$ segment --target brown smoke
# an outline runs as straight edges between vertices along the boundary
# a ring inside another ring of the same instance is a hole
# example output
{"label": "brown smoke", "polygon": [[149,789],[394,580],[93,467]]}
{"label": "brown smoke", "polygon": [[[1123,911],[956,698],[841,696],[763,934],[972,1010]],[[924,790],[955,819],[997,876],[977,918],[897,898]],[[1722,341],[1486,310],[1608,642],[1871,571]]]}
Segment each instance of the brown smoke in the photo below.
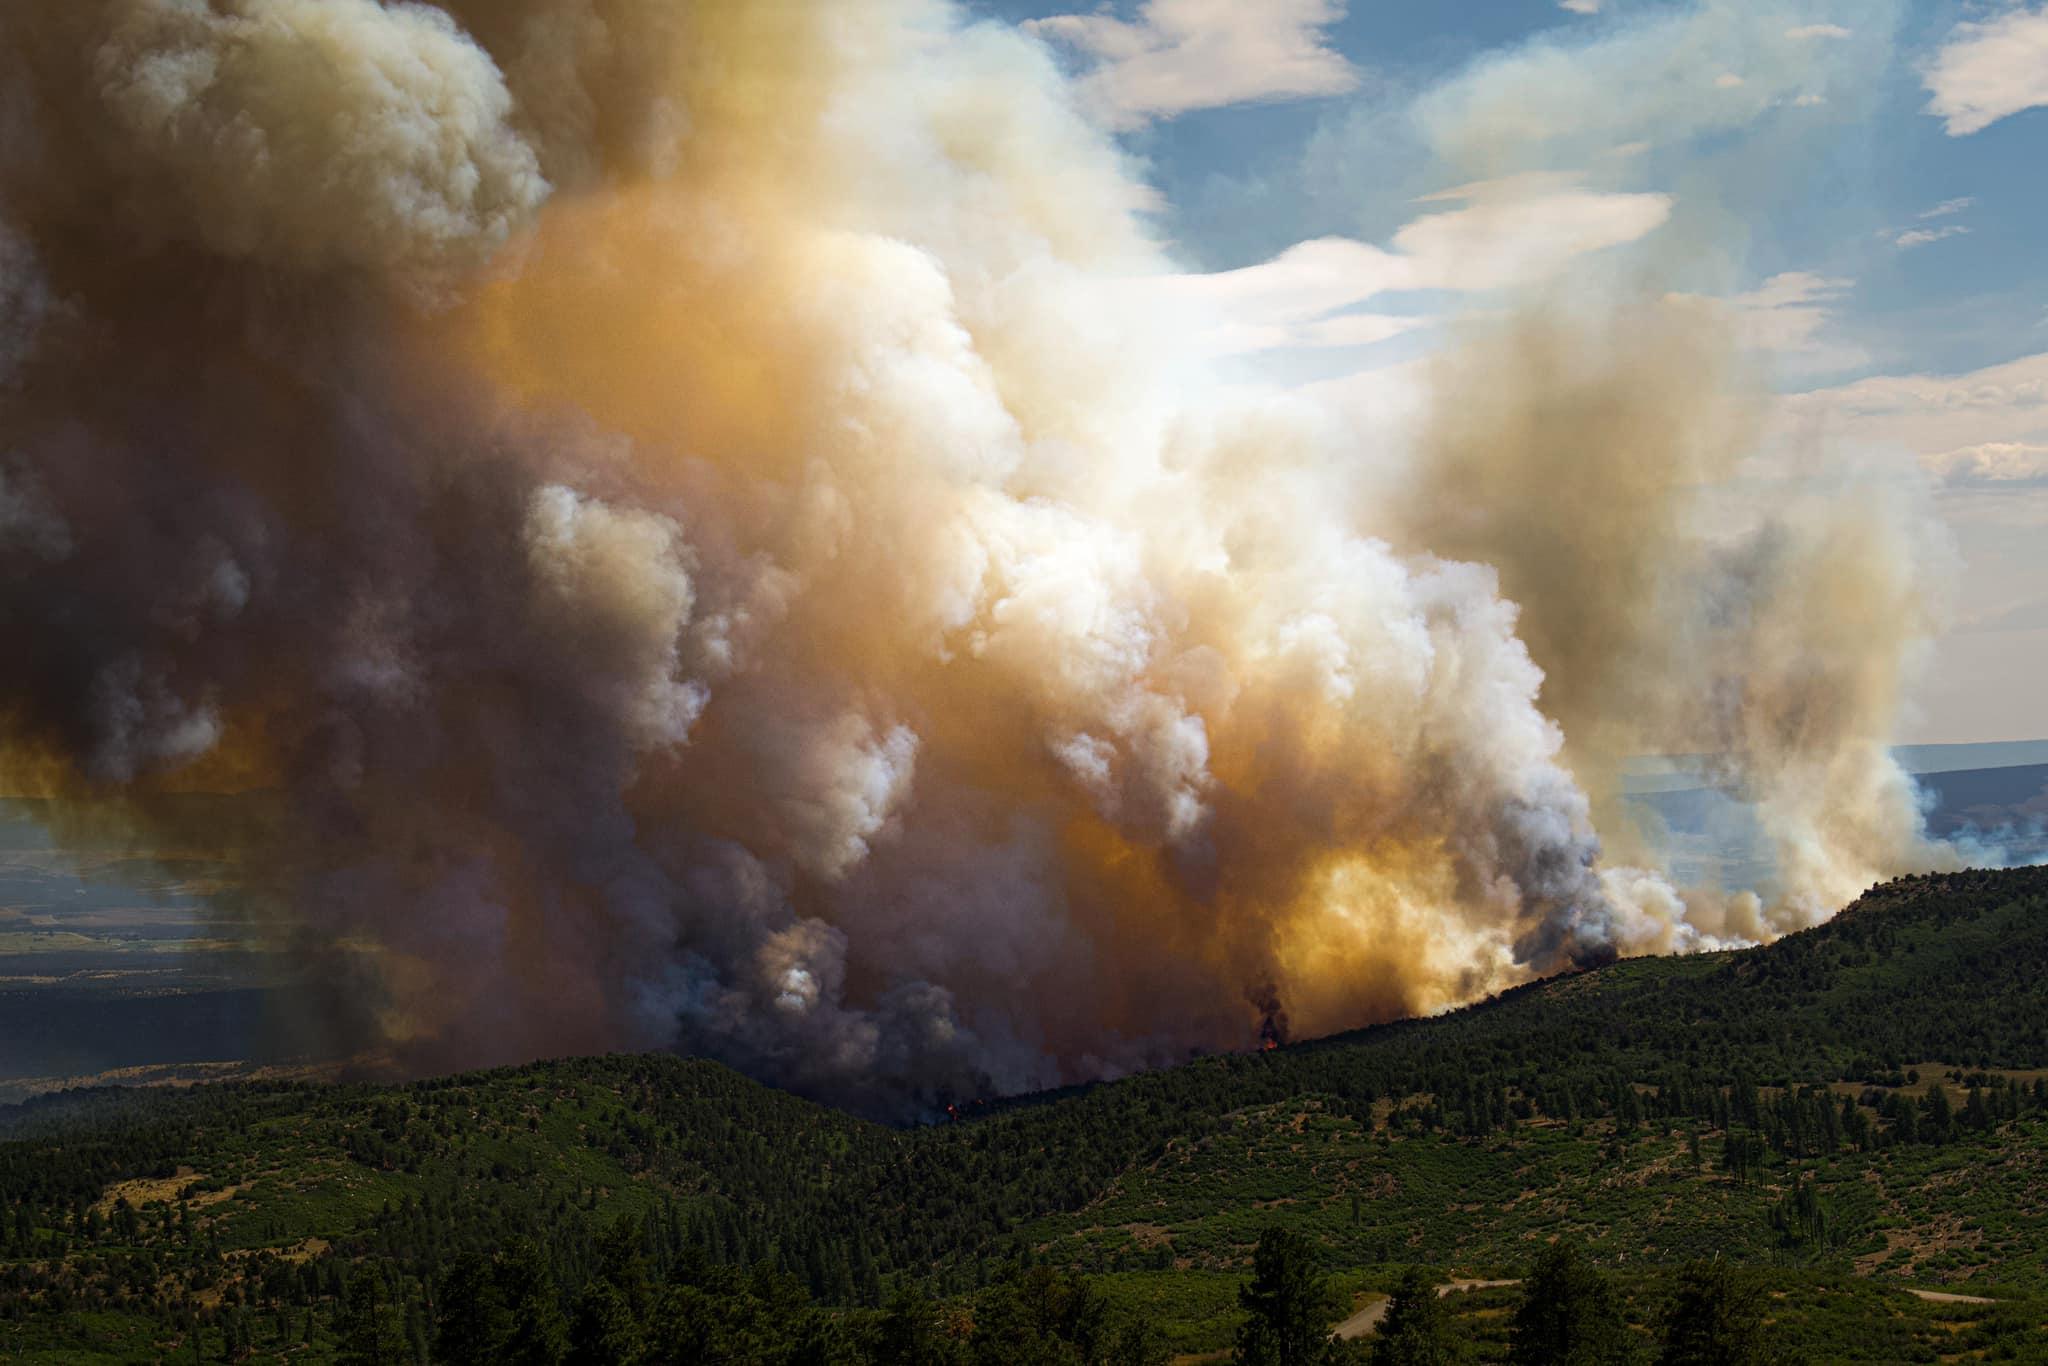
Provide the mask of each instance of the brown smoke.
{"label": "brown smoke", "polygon": [[[1669,320],[1573,354],[1541,319],[1446,362],[1444,417],[1402,507],[1352,508],[1336,471],[1362,457],[1290,405],[1219,391],[1167,326],[1118,308],[1113,283],[1172,269],[1139,220],[1147,198],[1034,44],[931,0],[798,4],[577,0],[426,5],[347,0],[91,0],[0,15],[0,624],[13,662],[0,703],[9,783],[153,828],[167,787],[260,791],[239,848],[257,901],[284,912],[336,1047],[383,1046],[413,1068],[612,1048],[678,1046],[872,1108],[1105,1075],[1290,1028],[1308,1034],[1455,1003],[1573,961],[1706,942],[1655,870],[1601,866],[1595,816],[1621,755],[1677,745],[1725,754],[1792,844],[1791,885],[1817,899],[1878,869],[1940,856],[1917,843],[1908,784],[1882,759],[1905,647],[1927,624],[1896,535],[1845,504],[1715,538],[1693,523],[1694,494],[1729,469],[1750,433],[1718,340]],[[1764,933],[1710,906],[1707,935]]]}
{"label": "brown smoke", "polygon": [[1620,799],[1623,761],[1635,755],[1699,756],[1705,776],[1755,804],[1775,846],[1781,883],[1761,925],[1744,902],[1715,909],[1696,896],[1690,920],[1701,929],[1749,938],[1801,927],[1829,914],[1874,881],[1955,861],[1956,852],[1923,839],[1915,787],[1890,756],[1887,744],[1917,648],[1934,633],[1943,553],[1885,490],[1813,478],[1814,471],[1754,468],[1763,404],[1754,379],[1734,369],[1734,350],[1709,320],[1662,302],[1605,310],[1589,321],[1555,305],[1473,337],[1439,365],[1439,407],[1402,512],[1411,536],[1431,549],[1496,565],[1505,595],[1522,604],[1521,633],[1545,675],[1543,706],[1564,728],[1568,765],[1595,798],[1597,824],[1637,858]]}

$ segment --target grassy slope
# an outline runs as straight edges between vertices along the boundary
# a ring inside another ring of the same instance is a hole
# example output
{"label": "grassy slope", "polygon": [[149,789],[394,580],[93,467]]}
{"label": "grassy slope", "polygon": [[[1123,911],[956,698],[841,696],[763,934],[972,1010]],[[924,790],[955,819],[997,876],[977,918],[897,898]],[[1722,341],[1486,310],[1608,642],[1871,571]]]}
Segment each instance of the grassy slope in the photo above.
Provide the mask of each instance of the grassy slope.
{"label": "grassy slope", "polygon": [[[1799,1164],[1775,1162],[1746,1184],[1717,1170],[1719,1132],[1705,1130],[1702,1169],[1690,1162],[1687,1124],[1643,1130],[1614,1156],[1613,1122],[1527,1125],[1511,1136],[1476,1139],[1393,1135],[1310,1105],[1286,1104],[1242,1112],[1223,1130],[1126,1174],[1088,1209],[1038,1220],[1028,1232],[1040,1256],[1096,1269],[1151,1266],[1167,1248],[1173,1269],[1125,1272],[1110,1278],[1120,1296],[1155,1306],[1187,1351],[1228,1342],[1232,1288],[1259,1230],[1276,1220],[1313,1233],[1357,1288],[1389,1289],[1407,1263],[1436,1266],[1444,1277],[1516,1277],[1541,1241],[1559,1235],[1579,1240],[1616,1272],[1713,1256],[1782,1271],[1788,1288],[1856,1294],[1902,1324],[1973,1319],[1970,1311],[1937,1310],[1904,1294],[1905,1287],[1957,1289],[2027,1304],[2048,1319],[2048,1119],[2036,1117],[1945,1147],[1908,1146]],[[1768,1217],[1797,1170],[1818,1181],[1836,1229],[1823,1246],[1787,1247]],[[1893,1341],[1861,1360],[1902,1360]]]}

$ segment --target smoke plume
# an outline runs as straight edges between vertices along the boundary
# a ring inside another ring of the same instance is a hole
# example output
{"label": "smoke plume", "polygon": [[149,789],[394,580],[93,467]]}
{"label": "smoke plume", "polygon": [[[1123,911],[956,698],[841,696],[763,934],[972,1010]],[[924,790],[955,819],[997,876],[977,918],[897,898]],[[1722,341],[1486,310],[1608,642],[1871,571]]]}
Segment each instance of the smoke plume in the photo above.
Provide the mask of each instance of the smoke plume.
{"label": "smoke plume", "polygon": [[[1926,551],[1909,513],[1855,494],[1802,501],[1739,492],[1758,401],[1710,319],[1645,304],[1589,311],[1545,303],[1453,348],[1433,372],[1436,417],[1394,496],[1363,498],[1353,472],[1391,457],[1293,400],[1217,386],[1176,321],[1129,308],[1122,284],[1176,269],[1145,227],[1149,197],[1035,42],[931,0],[799,4],[653,0],[81,0],[0,15],[0,782],[143,827],[171,788],[260,793],[234,843],[332,1045],[427,1069],[614,1048],[683,1047],[806,1091],[900,1113],[941,1095],[1048,1085],[1446,1006],[1579,961],[1761,938],[1816,918],[1877,877],[1955,857],[1921,840],[1913,789],[1884,751],[1914,648],[1931,630]],[[1710,754],[1781,839],[1782,886],[1766,898],[1674,887],[1617,829],[1619,761],[1644,751]]]}

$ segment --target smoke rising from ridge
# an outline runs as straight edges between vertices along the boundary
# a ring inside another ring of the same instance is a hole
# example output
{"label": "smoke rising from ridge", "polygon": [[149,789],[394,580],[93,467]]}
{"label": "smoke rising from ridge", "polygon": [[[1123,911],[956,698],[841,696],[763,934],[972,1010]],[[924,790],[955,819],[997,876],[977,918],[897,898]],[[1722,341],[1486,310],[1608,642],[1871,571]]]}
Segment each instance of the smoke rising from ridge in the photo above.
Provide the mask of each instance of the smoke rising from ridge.
{"label": "smoke rising from ridge", "polygon": [[[938,1095],[1059,1083],[1453,1004],[1574,962],[1762,937],[1811,920],[1879,876],[1954,859],[1921,839],[1912,788],[1884,752],[1912,649],[1932,627],[1919,534],[1906,512],[1857,500],[1708,508],[1754,433],[1754,402],[1709,319],[1642,308],[1590,322],[1548,302],[1445,356],[1432,379],[1438,415],[1395,498],[1361,498],[1354,472],[1384,455],[1296,400],[1218,388],[1175,320],[1128,309],[1123,284],[1174,270],[1141,218],[1149,199],[1036,44],[931,0],[802,5],[595,0],[383,5],[367,0],[99,0],[0,16],[0,628],[8,642],[1,780],[138,822],[166,785],[265,790],[261,827],[239,833],[256,897],[286,909],[332,1042],[426,1069],[586,1050],[682,1046],[810,1092],[899,1112]],[[1784,840],[1785,887],[1773,902],[1674,887],[1655,867],[1602,859],[1623,756],[1650,751],[1716,753]]]}

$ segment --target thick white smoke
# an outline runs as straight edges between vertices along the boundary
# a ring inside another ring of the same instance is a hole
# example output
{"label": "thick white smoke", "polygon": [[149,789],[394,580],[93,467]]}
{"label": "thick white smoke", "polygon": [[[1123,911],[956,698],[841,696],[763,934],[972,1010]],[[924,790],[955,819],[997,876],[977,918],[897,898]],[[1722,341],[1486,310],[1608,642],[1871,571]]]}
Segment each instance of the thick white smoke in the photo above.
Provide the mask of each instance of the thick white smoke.
{"label": "thick white smoke", "polygon": [[[886,1110],[951,1090],[1049,1085],[1246,1043],[1280,1011],[1310,1033],[1450,1004],[1577,961],[1756,936],[1807,919],[1880,874],[1949,857],[1919,841],[1909,785],[1882,754],[1911,646],[1929,627],[1910,531],[1843,501],[1702,531],[1690,502],[1742,452],[1744,396],[1699,312],[1656,319],[1658,345],[1568,347],[1581,320],[1551,318],[1461,347],[1437,372],[1438,417],[1399,498],[1361,498],[1357,472],[1389,455],[1301,401],[1220,388],[1188,318],[1133,310],[1131,282],[1175,270],[1144,228],[1147,195],[1035,42],[931,0],[796,4],[574,0],[427,5],[348,0],[91,0],[0,15],[0,428],[0,618],[15,664],[0,700],[12,781],[131,814],[168,784],[250,791],[249,877],[317,981],[337,1047],[382,1048],[416,1068],[598,1048],[684,1046],[800,1087]],[[1771,911],[1601,860],[1619,758],[1657,748],[1720,753],[1786,839],[1787,890]]]}

